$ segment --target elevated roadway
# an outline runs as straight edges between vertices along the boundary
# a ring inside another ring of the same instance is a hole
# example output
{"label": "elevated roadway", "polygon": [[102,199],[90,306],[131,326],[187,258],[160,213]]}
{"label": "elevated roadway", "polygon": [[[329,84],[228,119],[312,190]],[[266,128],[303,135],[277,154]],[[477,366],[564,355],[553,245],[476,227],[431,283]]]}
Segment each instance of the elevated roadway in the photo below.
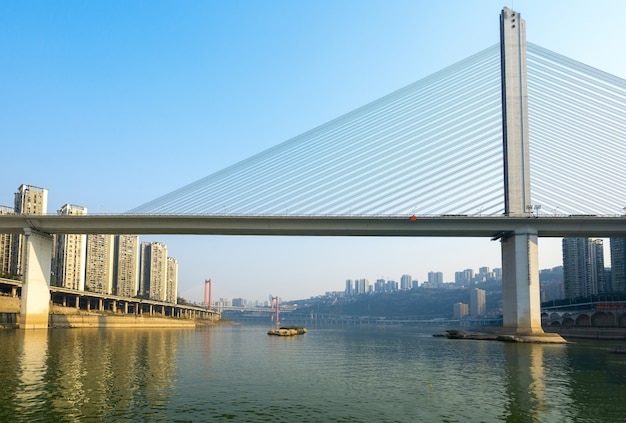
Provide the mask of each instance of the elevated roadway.
{"label": "elevated roadway", "polygon": [[444,215],[440,216],[292,216],[174,215],[130,215],[126,214],[108,215],[20,215],[0,215],[0,233],[23,233],[26,228],[49,234],[167,234],[222,235],[313,236],[373,236],[396,237],[489,237],[497,239],[531,228],[540,237],[626,237],[626,216],[561,216],[539,217],[475,216]]}

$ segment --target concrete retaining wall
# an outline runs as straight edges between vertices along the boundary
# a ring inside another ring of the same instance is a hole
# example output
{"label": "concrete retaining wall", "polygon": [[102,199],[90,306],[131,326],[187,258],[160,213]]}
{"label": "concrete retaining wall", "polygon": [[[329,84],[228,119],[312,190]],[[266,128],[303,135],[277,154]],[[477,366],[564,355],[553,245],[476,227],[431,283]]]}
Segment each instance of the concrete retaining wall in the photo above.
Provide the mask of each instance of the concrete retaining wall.
{"label": "concrete retaining wall", "polygon": [[590,327],[558,327],[548,326],[543,328],[546,333],[557,333],[565,338],[595,339],[602,340],[626,340],[626,328],[612,328]]}
{"label": "concrete retaining wall", "polygon": [[[55,328],[84,328],[88,327],[125,328],[192,328],[199,325],[211,325],[221,323],[219,314],[211,316],[216,320],[188,319],[145,315],[119,314],[90,312],[72,307],[64,307],[56,305],[51,305],[47,326]],[[20,320],[20,298],[0,295],[0,328],[11,329],[19,328]]]}
{"label": "concrete retaining wall", "polygon": [[0,328],[17,328],[17,316],[18,314],[14,312],[0,312]]}
{"label": "concrete retaining wall", "polygon": [[49,317],[49,326],[53,328],[83,328],[92,327],[115,328],[131,327],[134,328],[150,328],[181,327],[193,328],[196,326],[194,320],[153,317],[131,316],[112,316],[91,314],[87,315],[77,315],[51,314]]}
{"label": "concrete retaining wall", "polygon": [[[54,328],[194,328],[197,324],[208,325],[219,323],[206,320],[199,321],[187,319],[182,319],[155,317],[145,317],[129,315],[127,316],[115,316],[91,314],[75,314],[71,315],[67,314],[49,314],[49,327]],[[15,329],[19,328],[20,319],[19,313],[0,312],[0,328],[9,329]]]}

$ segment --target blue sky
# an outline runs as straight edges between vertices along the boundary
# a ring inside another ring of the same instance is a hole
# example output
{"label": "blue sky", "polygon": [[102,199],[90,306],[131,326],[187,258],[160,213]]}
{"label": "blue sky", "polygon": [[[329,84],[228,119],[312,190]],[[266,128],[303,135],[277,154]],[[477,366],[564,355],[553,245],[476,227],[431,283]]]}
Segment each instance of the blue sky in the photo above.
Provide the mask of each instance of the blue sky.
{"label": "blue sky", "polygon": [[[0,204],[11,206],[18,185],[25,183],[49,188],[49,214],[68,202],[85,206],[93,213],[121,213],[237,162],[328,121],[495,44],[499,39],[499,13],[504,5],[520,12],[527,23],[528,41],[626,79],[624,1],[583,1],[321,1],[0,1],[0,142],[3,167],[0,182]],[[213,277],[215,297],[266,299],[269,293],[288,299],[302,298],[333,290],[343,290],[345,278],[396,279],[406,272],[422,282],[430,271],[444,271],[445,281],[453,280],[454,271],[483,266],[500,267],[500,244],[483,239],[408,239],[141,236],[142,240],[159,240],[168,245],[170,255],[179,260],[180,295],[200,302],[205,278]],[[540,240],[540,267],[560,266],[560,240]]]}

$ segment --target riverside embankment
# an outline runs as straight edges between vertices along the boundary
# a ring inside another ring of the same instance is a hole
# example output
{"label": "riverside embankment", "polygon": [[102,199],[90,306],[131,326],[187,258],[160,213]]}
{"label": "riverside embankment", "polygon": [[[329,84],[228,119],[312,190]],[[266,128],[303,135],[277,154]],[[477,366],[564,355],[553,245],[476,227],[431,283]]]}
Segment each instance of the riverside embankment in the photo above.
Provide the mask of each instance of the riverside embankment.
{"label": "riverside embankment", "polygon": [[[218,315],[213,319],[203,319],[183,318],[164,316],[152,316],[129,314],[116,314],[109,312],[86,311],[77,309],[73,307],[67,307],[52,305],[50,309],[49,322],[49,328],[193,328],[197,326],[203,326],[223,323]],[[20,318],[20,301],[19,297],[0,296],[0,328],[12,329],[19,328]]]}

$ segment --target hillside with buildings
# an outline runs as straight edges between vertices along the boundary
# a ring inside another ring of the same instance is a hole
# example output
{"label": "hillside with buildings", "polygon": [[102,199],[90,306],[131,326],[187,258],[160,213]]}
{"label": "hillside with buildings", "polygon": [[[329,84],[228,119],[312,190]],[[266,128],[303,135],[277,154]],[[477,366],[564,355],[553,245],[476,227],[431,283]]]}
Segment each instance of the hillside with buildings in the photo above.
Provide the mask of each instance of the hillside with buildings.
{"label": "hillside with buildings", "polygon": [[[352,316],[415,319],[439,319],[462,318],[466,316],[481,317],[499,317],[501,313],[501,302],[502,294],[501,285],[495,284],[490,284],[482,289],[475,288],[461,289],[440,289],[420,288],[409,290],[359,296],[351,298],[333,299],[327,297],[295,302],[298,306],[298,313],[315,313]],[[456,317],[455,310],[459,313]]]}

